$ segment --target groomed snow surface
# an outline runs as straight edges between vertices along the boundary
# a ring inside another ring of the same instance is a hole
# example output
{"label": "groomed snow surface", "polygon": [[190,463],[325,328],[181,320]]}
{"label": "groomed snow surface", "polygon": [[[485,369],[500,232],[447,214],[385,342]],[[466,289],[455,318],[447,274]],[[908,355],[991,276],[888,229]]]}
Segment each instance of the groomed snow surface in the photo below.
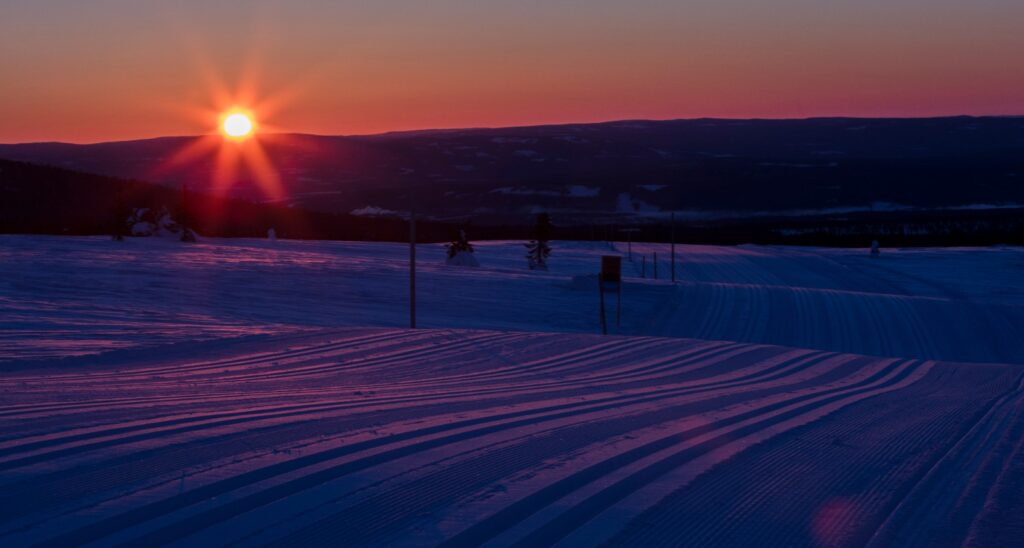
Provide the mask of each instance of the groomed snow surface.
{"label": "groomed snow surface", "polygon": [[[633,244],[634,261],[627,260],[621,326],[615,328],[615,297],[608,294],[612,336],[598,336],[596,277],[600,254],[626,253],[626,245],[555,242],[548,272],[528,271],[521,243],[475,243],[480,267],[445,267],[442,246],[420,246],[419,330],[407,330],[407,247],[398,244],[224,240],[188,245],[163,240],[0,236],[0,533],[0,545],[398,545],[754,545],[761,546],[1022,545],[1024,531],[1024,250],[1013,248],[883,251],[876,259],[863,250],[678,246],[677,285],[668,282],[667,245]],[[642,253],[651,277],[656,250],[660,280],[640,278]]]}

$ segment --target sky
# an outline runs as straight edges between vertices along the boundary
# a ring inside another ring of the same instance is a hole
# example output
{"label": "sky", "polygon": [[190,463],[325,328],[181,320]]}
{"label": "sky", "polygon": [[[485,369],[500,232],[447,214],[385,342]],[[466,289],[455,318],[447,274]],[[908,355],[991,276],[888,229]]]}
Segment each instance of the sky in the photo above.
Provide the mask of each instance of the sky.
{"label": "sky", "polygon": [[820,116],[915,116],[1024,114],[1024,2],[1017,0],[673,0],[457,0],[407,1],[27,0],[0,0],[0,143],[36,141],[92,142],[207,133],[216,129],[218,113],[233,105],[253,111],[262,130],[327,134],[361,134],[410,129],[526,125],[610,120],[715,117],[798,118]]}

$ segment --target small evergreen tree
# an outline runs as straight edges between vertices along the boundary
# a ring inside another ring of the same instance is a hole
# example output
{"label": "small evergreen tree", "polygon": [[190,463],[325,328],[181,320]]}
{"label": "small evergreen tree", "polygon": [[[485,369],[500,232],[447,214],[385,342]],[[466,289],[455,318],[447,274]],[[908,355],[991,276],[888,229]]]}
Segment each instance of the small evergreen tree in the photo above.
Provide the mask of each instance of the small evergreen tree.
{"label": "small evergreen tree", "polygon": [[548,244],[550,237],[550,220],[547,213],[542,213],[538,215],[535,231],[535,239],[524,245],[528,250],[527,257],[530,270],[547,270],[546,261],[552,250]]}
{"label": "small evergreen tree", "polygon": [[474,255],[474,248],[468,241],[464,228],[460,228],[456,238],[445,246],[447,254],[446,264],[453,266],[480,266]]}
{"label": "small evergreen tree", "polygon": [[460,252],[470,253],[474,253],[474,248],[468,241],[464,228],[459,228],[457,237],[451,242],[445,245],[448,259],[454,259]]}

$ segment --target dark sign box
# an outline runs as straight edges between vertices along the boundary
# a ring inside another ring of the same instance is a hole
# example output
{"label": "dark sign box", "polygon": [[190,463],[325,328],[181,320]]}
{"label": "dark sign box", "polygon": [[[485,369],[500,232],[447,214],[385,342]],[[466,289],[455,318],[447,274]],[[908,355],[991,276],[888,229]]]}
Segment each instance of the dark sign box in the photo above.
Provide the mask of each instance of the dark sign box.
{"label": "dark sign box", "polygon": [[621,282],[621,256],[601,256],[601,280],[607,282]]}

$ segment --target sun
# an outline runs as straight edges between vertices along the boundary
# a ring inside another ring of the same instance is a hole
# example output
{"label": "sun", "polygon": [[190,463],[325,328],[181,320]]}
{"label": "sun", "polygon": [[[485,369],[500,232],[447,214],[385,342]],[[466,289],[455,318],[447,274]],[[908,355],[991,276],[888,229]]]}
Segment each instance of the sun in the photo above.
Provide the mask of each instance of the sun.
{"label": "sun", "polygon": [[250,116],[244,113],[238,112],[229,113],[223,118],[222,125],[223,132],[229,137],[237,139],[244,138],[252,134],[254,128],[254,124]]}

